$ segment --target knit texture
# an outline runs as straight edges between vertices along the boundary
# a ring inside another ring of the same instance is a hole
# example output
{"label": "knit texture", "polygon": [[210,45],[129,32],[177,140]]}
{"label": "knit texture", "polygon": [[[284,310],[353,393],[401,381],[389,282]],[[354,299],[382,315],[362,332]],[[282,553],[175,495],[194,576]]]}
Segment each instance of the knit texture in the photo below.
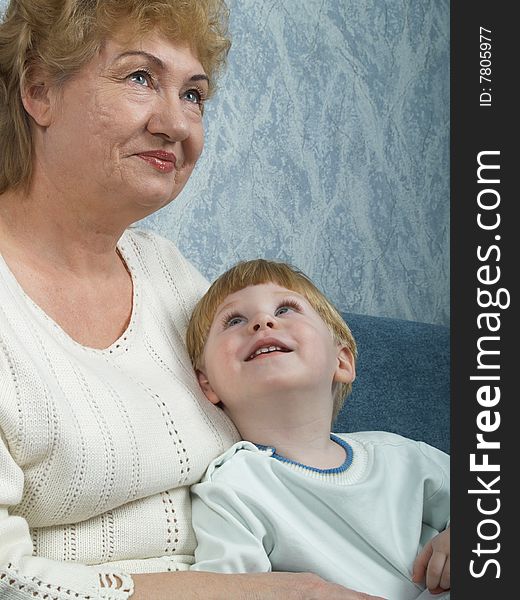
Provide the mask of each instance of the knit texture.
{"label": "knit texture", "polygon": [[188,569],[193,560],[195,539],[191,524],[189,486],[199,480],[209,462],[240,438],[225,414],[206,400],[200,390],[184,346],[184,337],[191,309],[208,284],[170,241],[151,233],[131,227],[117,244],[133,279],[133,312],[126,332],[108,348],[99,351],[76,343],[25,294],[0,256],[0,598],[6,588],[8,597],[56,599],[63,597],[122,599],[131,595],[132,581],[124,574]]}

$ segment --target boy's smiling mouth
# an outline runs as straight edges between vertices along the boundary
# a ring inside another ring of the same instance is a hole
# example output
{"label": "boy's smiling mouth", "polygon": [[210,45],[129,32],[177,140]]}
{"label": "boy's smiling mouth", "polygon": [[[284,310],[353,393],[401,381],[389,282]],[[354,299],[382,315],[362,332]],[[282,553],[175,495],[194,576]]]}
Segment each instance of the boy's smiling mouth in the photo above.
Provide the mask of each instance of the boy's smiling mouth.
{"label": "boy's smiling mouth", "polygon": [[288,353],[293,351],[291,349],[282,344],[278,341],[274,340],[261,340],[254,346],[252,352],[246,357],[245,361],[250,361],[258,357],[276,352]]}

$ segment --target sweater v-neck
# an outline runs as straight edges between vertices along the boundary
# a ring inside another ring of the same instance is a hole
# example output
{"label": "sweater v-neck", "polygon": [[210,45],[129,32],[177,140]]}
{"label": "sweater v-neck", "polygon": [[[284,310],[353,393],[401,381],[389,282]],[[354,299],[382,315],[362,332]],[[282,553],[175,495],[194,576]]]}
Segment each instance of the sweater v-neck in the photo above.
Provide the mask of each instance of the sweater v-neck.
{"label": "sweater v-neck", "polygon": [[81,351],[103,355],[119,354],[124,351],[135,330],[140,315],[140,297],[141,283],[128,248],[128,238],[130,234],[127,229],[121,237],[116,246],[117,251],[121,257],[132,280],[132,310],[128,324],[123,332],[107,348],[97,348],[82,344],[74,339],[27,294],[0,253],[0,274],[7,284],[8,289],[19,305],[25,305],[32,316],[43,326],[54,334],[59,336],[62,341],[72,347]]}

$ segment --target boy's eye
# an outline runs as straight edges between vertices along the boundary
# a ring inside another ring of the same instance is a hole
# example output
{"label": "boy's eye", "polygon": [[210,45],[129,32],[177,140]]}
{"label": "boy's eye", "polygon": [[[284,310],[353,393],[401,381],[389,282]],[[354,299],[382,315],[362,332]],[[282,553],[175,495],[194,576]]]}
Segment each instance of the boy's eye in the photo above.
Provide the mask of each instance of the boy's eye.
{"label": "boy's eye", "polygon": [[303,307],[295,301],[291,300],[284,300],[280,305],[275,312],[275,316],[278,316],[290,313],[291,312],[301,312]]}
{"label": "boy's eye", "polygon": [[225,319],[224,323],[226,327],[231,327],[237,325],[245,321],[244,317],[240,316],[232,316],[230,317]]}

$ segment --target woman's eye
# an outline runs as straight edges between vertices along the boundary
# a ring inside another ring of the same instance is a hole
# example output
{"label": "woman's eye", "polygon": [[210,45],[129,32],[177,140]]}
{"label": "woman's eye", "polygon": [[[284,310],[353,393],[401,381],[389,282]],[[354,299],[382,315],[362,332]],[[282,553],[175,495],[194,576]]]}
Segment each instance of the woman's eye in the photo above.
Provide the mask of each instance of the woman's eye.
{"label": "woman's eye", "polygon": [[151,75],[145,71],[136,71],[129,76],[129,79],[133,82],[141,86],[151,86]]}
{"label": "woman's eye", "polygon": [[204,99],[202,93],[195,89],[191,89],[184,92],[183,96],[188,102],[199,105],[202,105]]}
{"label": "woman's eye", "polygon": [[293,307],[284,305],[278,308],[275,313],[275,316],[286,314],[291,311],[295,311]]}

